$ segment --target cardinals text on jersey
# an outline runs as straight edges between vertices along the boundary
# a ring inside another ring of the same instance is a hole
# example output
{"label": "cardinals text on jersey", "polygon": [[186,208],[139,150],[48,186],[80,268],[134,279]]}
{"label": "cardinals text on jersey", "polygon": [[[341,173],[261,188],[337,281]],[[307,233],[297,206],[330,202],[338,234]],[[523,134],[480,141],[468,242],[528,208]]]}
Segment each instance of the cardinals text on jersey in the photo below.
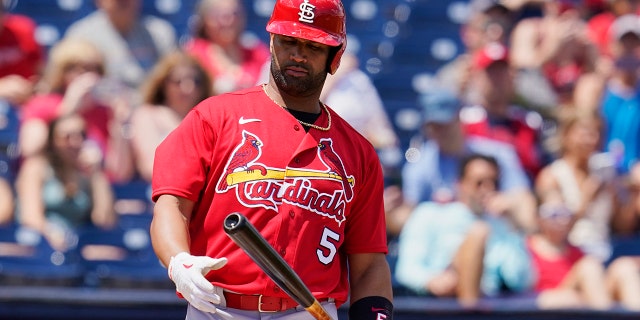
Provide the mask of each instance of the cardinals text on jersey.
{"label": "cardinals text on jersey", "polygon": [[326,217],[330,217],[340,224],[346,219],[345,214],[346,204],[352,200],[355,181],[354,177],[346,172],[343,161],[333,148],[331,138],[321,139],[315,151],[313,165],[302,168],[289,167],[285,168],[273,168],[259,162],[263,144],[261,140],[256,135],[245,130],[242,134],[244,139],[234,150],[225,167],[224,172],[217,184],[217,192],[227,192],[234,188],[239,202],[248,207],[263,207],[269,209],[277,210],[280,203],[285,202]]}

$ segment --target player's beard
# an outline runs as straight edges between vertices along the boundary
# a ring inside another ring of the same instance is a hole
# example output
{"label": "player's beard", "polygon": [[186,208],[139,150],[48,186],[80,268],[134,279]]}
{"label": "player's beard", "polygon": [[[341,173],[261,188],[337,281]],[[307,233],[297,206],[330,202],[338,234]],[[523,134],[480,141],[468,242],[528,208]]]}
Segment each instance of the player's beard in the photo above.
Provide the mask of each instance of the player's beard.
{"label": "player's beard", "polygon": [[291,96],[297,96],[299,97],[312,95],[322,89],[328,73],[325,71],[315,74],[310,69],[308,77],[293,77],[288,75],[283,71],[287,66],[277,67],[280,65],[276,62],[274,57],[272,55],[271,62],[271,73],[279,90]]}

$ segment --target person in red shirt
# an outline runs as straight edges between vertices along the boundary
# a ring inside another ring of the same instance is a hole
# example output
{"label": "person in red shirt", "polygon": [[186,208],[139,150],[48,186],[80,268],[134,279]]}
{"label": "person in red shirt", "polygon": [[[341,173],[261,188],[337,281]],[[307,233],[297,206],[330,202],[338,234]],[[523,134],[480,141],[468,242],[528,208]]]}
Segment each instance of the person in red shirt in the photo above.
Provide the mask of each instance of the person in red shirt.
{"label": "person in red shirt", "polygon": [[512,104],[514,93],[513,73],[509,63],[507,47],[499,43],[490,43],[473,55],[473,74],[470,92],[475,98],[472,103],[461,110],[461,118],[465,134],[469,136],[480,136],[508,143],[514,147],[523,167],[531,180],[541,168],[540,127],[542,123],[542,118],[538,112],[529,111]]}
{"label": "person in red shirt", "polygon": [[32,96],[34,85],[38,79],[40,71],[44,63],[44,51],[35,39],[35,23],[30,18],[20,15],[7,13],[4,5],[0,4],[0,150],[0,161],[3,165],[0,171],[0,218],[0,224],[13,220],[15,194],[12,186],[20,164],[18,154],[10,152],[17,143],[19,127],[20,106]]}
{"label": "person in red shirt", "polygon": [[612,303],[607,291],[605,281],[605,269],[599,260],[585,255],[581,250],[568,242],[568,234],[575,220],[570,210],[560,203],[547,202],[541,205],[538,211],[539,232],[530,236],[526,242],[530,251],[537,280],[534,286],[535,291],[538,292],[537,300],[538,306],[545,309],[554,308],[569,308],[590,307],[600,309],[606,309],[611,307]]}
{"label": "person in red shirt", "polygon": [[194,37],[185,44],[185,50],[199,60],[212,79],[217,79],[214,83],[214,91],[221,93],[252,87],[259,82],[263,66],[269,62],[269,48],[257,38],[252,41],[243,41],[242,35],[246,30],[246,14],[242,1],[236,0],[201,0],[197,7],[197,17]]}
{"label": "person in red shirt", "polygon": [[44,52],[41,46],[37,42],[35,38],[35,22],[28,17],[22,15],[6,13],[3,5],[0,5],[0,98],[4,99],[15,105],[19,105],[31,96],[34,83],[38,80],[38,77],[44,64]]}
{"label": "person in red shirt", "polygon": [[393,316],[391,273],[386,259],[387,247],[383,197],[384,182],[381,164],[372,145],[350,125],[319,99],[327,74],[335,73],[347,45],[344,7],[340,0],[277,0],[266,30],[270,33],[271,75],[268,82],[254,87],[211,97],[198,104],[163,141],[156,150],[152,180],[152,200],[156,202],[151,227],[151,238],[154,249],[180,294],[188,301],[187,319],[259,319],[264,318],[309,319],[310,315],[270,279],[223,231],[223,222],[229,214],[237,212],[245,216],[294,270],[334,320],[340,306],[350,300],[349,315],[350,320],[378,319],[391,320]]}
{"label": "person in red shirt", "polygon": [[569,233],[576,221],[574,214],[554,195],[547,195],[538,209],[539,227],[539,232],[532,235],[526,241],[532,258],[534,271],[537,277],[534,289],[537,293],[537,303],[540,308],[546,309],[569,308],[589,308],[606,310],[612,307],[615,301],[620,301],[622,306],[630,310],[640,310],[640,300],[637,295],[640,290],[640,276],[637,272],[633,258],[627,257],[620,257],[614,260],[607,267],[598,259],[585,253],[577,247],[569,243]]}
{"label": "person in red shirt", "polygon": [[19,141],[21,155],[26,158],[43,152],[47,135],[47,127],[52,120],[61,116],[75,113],[81,115],[87,123],[87,143],[82,154],[87,163],[104,166],[111,180],[119,182],[128,180],[133,176],[134,168],[129,143],[125,131],[130,112],[130,100],[129,91],[104,77],[105,67],[104,57],[97,47],[85,40],[70,38],[57,43],[50,51],[49,61],[40,86],[40,91],[23,105]]}

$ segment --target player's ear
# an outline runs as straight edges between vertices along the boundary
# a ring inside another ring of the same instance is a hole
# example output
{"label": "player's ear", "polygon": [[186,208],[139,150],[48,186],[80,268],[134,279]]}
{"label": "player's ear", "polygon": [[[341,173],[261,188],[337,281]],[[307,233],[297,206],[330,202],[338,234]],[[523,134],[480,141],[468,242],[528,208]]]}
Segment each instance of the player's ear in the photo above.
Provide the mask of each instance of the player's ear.
{"label": "player's ear", "polygon": [[273,41],[274,43],[274,34],[272,33],[271,32],[270,37],[269,46],[271,54],[273,55],[274,54],[273,45],[274,47]]}
{"label": "player's ear", "polygon": [[330,47],[328,57],[326,64],[326,71],[331,74],[332,69],[332,65],[335,57],[341,49],[342,45],[335,47]]}

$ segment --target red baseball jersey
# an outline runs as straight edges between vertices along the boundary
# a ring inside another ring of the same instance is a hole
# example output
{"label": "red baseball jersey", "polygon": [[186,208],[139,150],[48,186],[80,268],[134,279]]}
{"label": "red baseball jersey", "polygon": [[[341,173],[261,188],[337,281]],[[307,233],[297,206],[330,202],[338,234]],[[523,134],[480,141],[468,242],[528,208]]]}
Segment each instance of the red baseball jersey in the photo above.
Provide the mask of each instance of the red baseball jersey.
{"label": "red baseball jersey", "polygon": [[[346,255],[358,253],[387,253],[386,234],[383,206],[383,176],[378,158],[371,144],[331,110],[331,128],[327,131],[312,129],[307,133],[299,122],[286,110],[273,103],[259,86],[238,92],[214,96],[202,102],[191,111],[182,122],[157,148],[152,181],[154,202],[164,193],[193,200],[195,205],[189,225],[192,254],[228,258],[228,264],[221,269],[210,272],[206,277],[215,285],[239,293],[287,297],[277,286],[224,232],[223,221],[229,213],[238,212],[243,213],[301,278],[316,298],[334,298],[339,306],[347,300],[349,291]],[[329,120],[324,110],[315,123],[325,127]]]}

